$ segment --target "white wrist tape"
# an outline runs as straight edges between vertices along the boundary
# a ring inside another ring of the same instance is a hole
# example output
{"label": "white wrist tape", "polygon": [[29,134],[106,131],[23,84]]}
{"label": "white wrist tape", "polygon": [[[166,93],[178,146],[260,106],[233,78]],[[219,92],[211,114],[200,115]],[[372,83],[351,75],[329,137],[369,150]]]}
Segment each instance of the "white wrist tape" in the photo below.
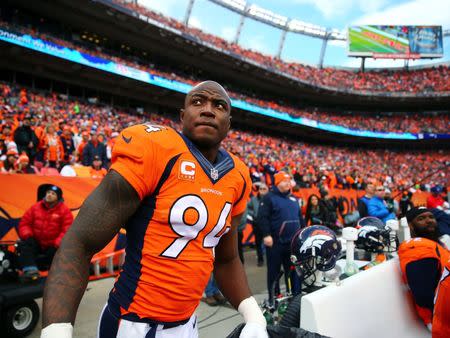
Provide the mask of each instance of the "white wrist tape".
{"label": "white wrist tape", "polygon": [[240,304],[239,303],[238,310],[244,318],[245,323],[253,322],[251,323],[257,323],[261,325],[265,328],[266,326],[266,321],[263,315],[261,310],[253,296],[249,296],[251,297],[244,299]]}
{"label": "white wrist tape", "polygon": [[42,329],[41,334],[41,338],[72,338],[73,330],[73,326],[69,323],[53,323]]}

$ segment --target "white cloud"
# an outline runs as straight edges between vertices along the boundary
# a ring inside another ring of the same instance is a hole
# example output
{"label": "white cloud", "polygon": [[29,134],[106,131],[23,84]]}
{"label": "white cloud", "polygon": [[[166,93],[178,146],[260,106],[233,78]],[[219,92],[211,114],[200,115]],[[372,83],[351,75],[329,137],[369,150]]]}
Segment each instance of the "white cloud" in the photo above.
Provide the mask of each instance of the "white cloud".
{"label": "white cloud", "polygon": [[329,40],[328,43],[328,45],[337,46],[337,47],[346,48],[347,46],[347,41],[339,40]]}
{"label": "white cloud", "polygon": [[367,13],[380,10],[382,8],[386,5],[388,0],[323,0],[292,0],[293,2],[304,5],[310,5],[315,7],[323,14],[325,18],[329,19],[334,17],[343,16],[352,12],[356,7],[363,12]]}
{"label": "white cloud", "polygon": [[354,21],[354,24],[370,24],[393,25],[441,25],[445,28],[450,28],[450,1],[438,0],[413,0],[402,4],[387,7],[386,9],[365,15]]}
{"label": "white cloud", "polygon": [[264,53],[265,54],[271,54],[271,52],[269,51],[266,37],[263,35],[251,35],[253,36],[240,42],[247,48]]}
{"label": "white cloud", "polygon": [[191,16],[189,19],[189,26],[199,29],[203,29],[202,25],[199,19],[195,16]]}
{"label": "white cloud", "polygon": [[359,8],[362,12],[367,13],[372,13],[377,11],[381,9],[387,5],[388,1],[386,0],[378,0],[372,1],[374,0],[369,1],[362,0],[358,1],[357,0]]}
{"label": "white cloud", "polygon": [[348,58],[344,63],[342,66],[346,67],[359,68],[361,65],[361,59],[359,58]]}
{"label": "white cloud", "polygon": [[157,12],[164,13],[162,14],[168,15],[172,14],[174,6],[178,6],[180,5],[179,0],[166,0],[162,1],[148,0],[138,0],[138,4],[151,9]]}
{"label": "white cloud", "polygon": [[236,35],[237,29],[238,28],[230,26],[226,26],[221,28],[220,36],[229,41],[235,40],[234,39]]}

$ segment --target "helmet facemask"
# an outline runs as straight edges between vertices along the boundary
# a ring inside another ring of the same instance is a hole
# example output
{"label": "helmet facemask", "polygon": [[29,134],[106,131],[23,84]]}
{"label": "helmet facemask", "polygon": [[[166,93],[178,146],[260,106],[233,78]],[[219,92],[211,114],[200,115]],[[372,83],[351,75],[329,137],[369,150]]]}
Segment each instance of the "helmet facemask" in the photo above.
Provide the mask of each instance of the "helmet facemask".
{"label": "helmet facemask", "polygon": [[316,260],[316,266],[317,270],[324,272],[333,269],[336,264],[338,257],[337,253],[341,251],[341,246],[339,241],[328,241],[323,243],[320,251],[320,255],[317,255]]}

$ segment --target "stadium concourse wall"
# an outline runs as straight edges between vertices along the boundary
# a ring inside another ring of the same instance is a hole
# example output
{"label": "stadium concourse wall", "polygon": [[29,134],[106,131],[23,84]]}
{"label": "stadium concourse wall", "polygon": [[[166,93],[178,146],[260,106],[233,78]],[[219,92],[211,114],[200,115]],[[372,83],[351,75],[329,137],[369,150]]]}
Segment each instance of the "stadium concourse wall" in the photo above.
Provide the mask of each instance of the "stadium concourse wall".
{"label": "stadium concourse wall", "polygon": [[[0,174],[0,184],[3,192],[0,196],[0,240],[7,241],[14,241],[18,239],[17,229],[20,219],[27,209],[37,202],[37,191],[39,186],[43,184],[54,184],[60,187],[63,191],[64,202],[70,208],[75,218],[83,202],[86,198],[100,182],[100,179],[73,177],[49,176],[18,174]],[[352,190],[330,189],[330,196],[342,197],[343,214],[355,211],[357,207],[357,199],[365,193],[361,190]],[[304,208],[308,197],[312,194],[319,194],[318,188],[300,189],[295,195],[302,199]],[[412,198],[414,205],[424,205],[429,194],[421,191],[417,191]],[[109,253],[118,249],[117,235],[100,253]],[[245,242],[249,243],[253,242],[251,227],[247,226],[244,233]]]}
{"label": "stadium concourse wall", "polygon": [[[109,60],[84,53],[47,41],[25,34],[17,33],[4,29],[0,29],[0,40],[39,52],[60,58],[86,66],[125,77],[159,87],[185,94],[193,87],[189,84],[178,81],[167,79],[161,76],[153,74]],[[349,135],[366,138],[398,140],[409,140],[407,141],[434,139],[450,139],[450,134],[418,133],[420,134],[410,133],[376,132],[365,130],[359,130],[317,121],[302,117],[294,117],[285,112],[275,110],[258,106],[247,102],[243,100],[232,99],[232,106],[236,108],[290,123],[326,131],[339,134]]]}

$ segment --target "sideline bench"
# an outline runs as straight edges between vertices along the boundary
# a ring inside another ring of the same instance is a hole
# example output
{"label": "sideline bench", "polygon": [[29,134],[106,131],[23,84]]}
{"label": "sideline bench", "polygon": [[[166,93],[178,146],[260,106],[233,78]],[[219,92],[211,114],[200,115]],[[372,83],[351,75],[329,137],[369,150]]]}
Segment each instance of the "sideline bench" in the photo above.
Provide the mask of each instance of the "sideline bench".
{"label": "sideline bench", "polygon": [[423,324],[415,311],[412,301],[401,279],[401,274],[398,259],[393,259],[341,281],[340,285],[331,285],[302,297],[301,306],[300,327],[309,331],[335,338],[397,338],[401,337],[416,338],[428,338],[432,335]]}

